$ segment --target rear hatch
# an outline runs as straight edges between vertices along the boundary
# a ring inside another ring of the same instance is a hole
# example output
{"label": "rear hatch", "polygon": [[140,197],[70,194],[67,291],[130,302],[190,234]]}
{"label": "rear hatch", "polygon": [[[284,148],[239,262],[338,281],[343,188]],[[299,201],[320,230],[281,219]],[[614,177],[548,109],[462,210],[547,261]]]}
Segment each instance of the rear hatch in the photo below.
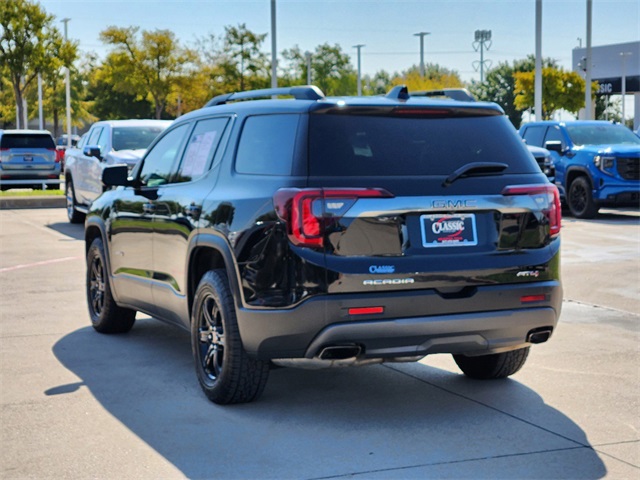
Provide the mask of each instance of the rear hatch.
{"label": "rear hatch", "polygon": [[31,171],[41,171],[54,170],[56,167],[56,149],[54,141],[50,134],[42,133],[5,133],[2,136],[0,142],[0,160],[3,170],[12,171],[18,174],[27,173]]}
{"label": "rear hatch", "polygon": [[293,219],[290,238],[295,245],[324,251],[327,270],[327,289],[329,293],[345,293],[434,289],[444,295],[455,294],[476,286],[558,279],[558,270],[549,264],[558,251],[559,242],[553,242],[560,229],[560,214],[557,190],[547,181],[506,117],[496,110],[476,108],[432,108],[403,106],[378,108],[330,108],[309,114],[309,188],[292,193]]}

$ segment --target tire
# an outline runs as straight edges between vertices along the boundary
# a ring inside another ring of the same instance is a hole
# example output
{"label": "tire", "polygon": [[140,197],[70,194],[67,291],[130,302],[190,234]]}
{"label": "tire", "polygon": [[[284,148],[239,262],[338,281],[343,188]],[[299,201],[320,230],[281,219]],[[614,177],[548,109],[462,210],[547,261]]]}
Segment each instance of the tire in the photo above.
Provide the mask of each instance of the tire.
{"label": "tire", "polygon": [[599,209],[593,199],[591,186],[589,180],[584,176],[579,176],[573,180],[569,187],[567,198],[567,204],[573,217],[583,219],[591,219],[595,217]]}
{"label": "tire", "polygon": [[86,294],[89,312],[92,325],[95,330],[101,333],[126,333],[134,326],[136,311],[126,308],[119,307],[112,296],[108,272],[106,267],[104,247],[101,238],[95,238],[92,243],[87,254]]}
{"label": "tire", "polygon": [[74,224],[83,223],[85,219],[85,214],[76,210],[76,204],[75,193],[72,180],[69,180],[66,184],[66,206],[68,219],[70,223]]}
{"label": "tire", "polygon": [[465,375],[471,378],[484,380],[491,379],[505,378],[515,373],[521,369],[525,362],[528,356],[530,347],[526,347],[521,349],[495,354],[476,356],[453,355],[455,362]]}
{"label": "tire", "polygon": [[191,333],[192,349],[197,377],[202,389],[210,401],[219,404],[227,404],[244,403],[254,401],[262,394],[268,378],[269,370],[269,362],[251,359],[244,350],[237,323],[234,302],[225,270],[212,270],[204,275],[196,291],[192,310]]}

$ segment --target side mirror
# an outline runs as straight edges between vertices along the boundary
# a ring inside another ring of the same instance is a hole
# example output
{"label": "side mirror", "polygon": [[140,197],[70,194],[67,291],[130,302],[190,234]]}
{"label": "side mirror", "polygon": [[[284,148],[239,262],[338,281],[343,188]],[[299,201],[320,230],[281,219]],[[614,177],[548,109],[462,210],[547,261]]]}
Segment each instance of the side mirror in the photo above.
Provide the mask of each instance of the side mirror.
{"label": "side mirror", "polygon": [[561,141],[546,141],[543,147],[550,151],[554,151],[560,154],[560,155],[564,155],[565,152]]}
{"label": "side mirror", "polygon": [[94,157],[100,160],[102,160],[101,152],[100,151],[100,147],[95,145],[84,146],[83,153],[85,156]]}
{"label": "side mirror", "polygon": [[128,178],[128,169],[126,165],[122,164],[118,164],[105,167],[102,173],[102,182],[105,187],[124,186],[130,185]]}

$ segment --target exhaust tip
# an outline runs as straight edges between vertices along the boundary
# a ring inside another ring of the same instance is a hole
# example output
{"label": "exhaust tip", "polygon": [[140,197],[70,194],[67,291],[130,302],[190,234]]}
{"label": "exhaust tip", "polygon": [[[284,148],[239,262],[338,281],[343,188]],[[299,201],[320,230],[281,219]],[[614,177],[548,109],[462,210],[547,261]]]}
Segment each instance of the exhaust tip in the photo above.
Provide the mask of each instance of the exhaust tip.
{"label": "exhaust tip", "polygon": [[550,337],[552,332],[552,328],[545,327],[543,328],[537,329],[530,331],[527,335],[527,342],[534,344],[538,344],[546,342]]}
{"label": "exhaust tip", "polygon": [[356,357],[360,354],[362,350],[360,346],[354,345],[350,345],[346,346],[332,346],[326,347],[319,353],[319,358],[323,360],[343,360]]}

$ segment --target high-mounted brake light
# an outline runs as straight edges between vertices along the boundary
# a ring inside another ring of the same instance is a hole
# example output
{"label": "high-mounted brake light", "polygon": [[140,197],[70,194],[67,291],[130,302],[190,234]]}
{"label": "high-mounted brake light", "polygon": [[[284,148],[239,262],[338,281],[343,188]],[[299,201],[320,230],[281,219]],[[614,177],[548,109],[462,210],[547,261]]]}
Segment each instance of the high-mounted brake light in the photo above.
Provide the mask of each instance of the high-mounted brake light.
{"label": "high-mounted brake light", "polygon": [[328,189],[307,189],[285,188],[277,191],[273,198],[276,213],[280,219],[286,223],[289,237],[293,245],[318,248],[324,246],[324,235],[327,225],[331,222],[342,217],[353,205],[360,198],[385,198],[394,197],[387,190],[376,188],[368,189],[362,188]]}
{"label": "high-mounted brake light", "polygon": [[502,194],[506,196],[517,195],[530,195],[548,219],[550,229],[549,233],[552,237],[556,236],[560,233],[561,225],[561,206],[559,193],[556,186],[549,184],[535,184],[529,185],[508,186],[503,189]]}
{"label": "high-mounted brake light", "polygon": [[436,117],[451,116],[451,110],[441,109],[413,108],[412,108],[396,108],[392,111],[394,115],[421,116],[431,116]]}

